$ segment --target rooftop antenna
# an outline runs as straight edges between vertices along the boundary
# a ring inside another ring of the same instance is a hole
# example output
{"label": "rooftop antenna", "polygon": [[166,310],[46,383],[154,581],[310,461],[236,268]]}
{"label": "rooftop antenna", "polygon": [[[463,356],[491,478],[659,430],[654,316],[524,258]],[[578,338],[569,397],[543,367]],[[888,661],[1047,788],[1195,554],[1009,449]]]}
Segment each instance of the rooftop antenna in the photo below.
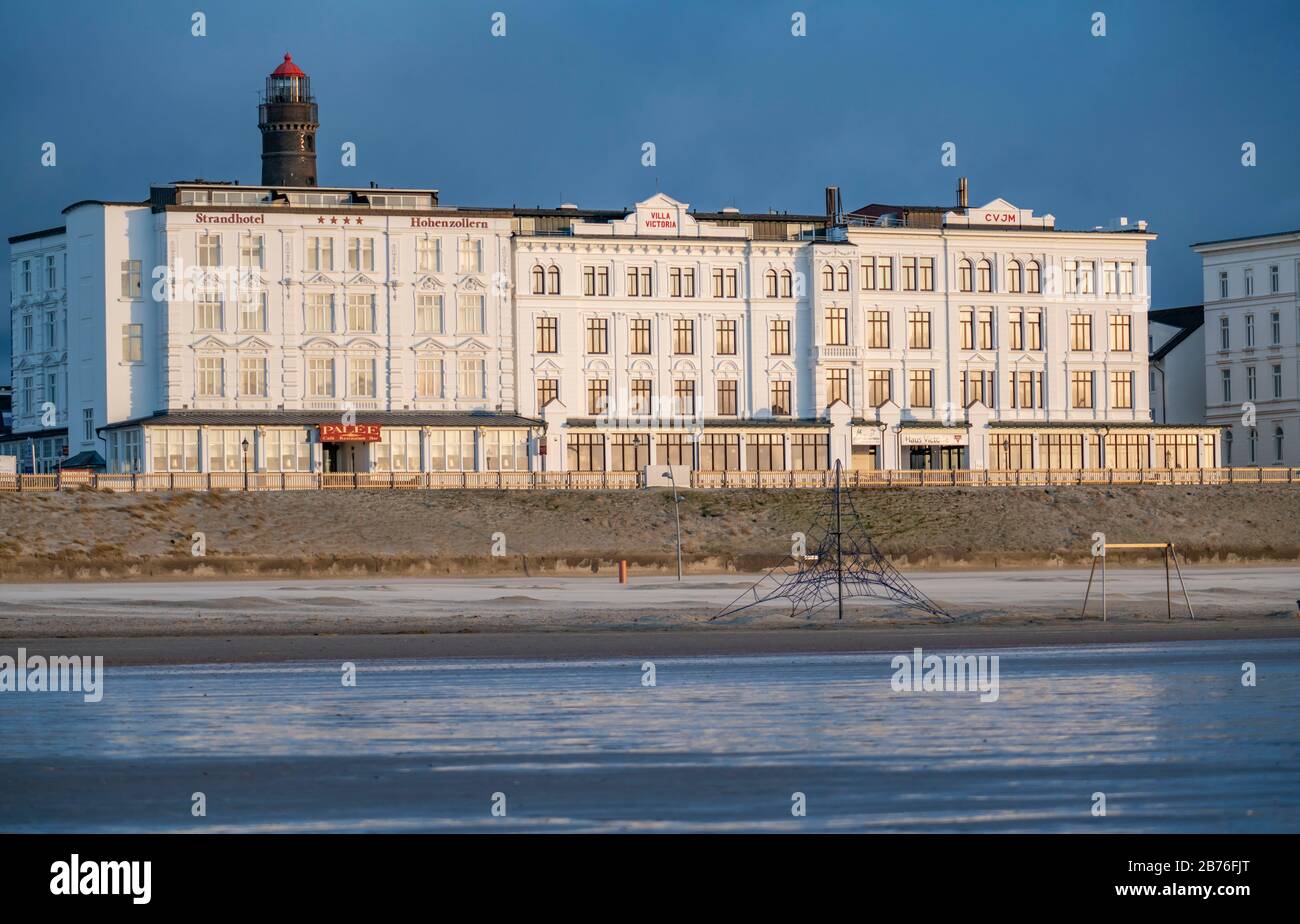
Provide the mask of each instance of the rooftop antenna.
{"label": "rooftop antenna", "polygon": [[835,462],[833,487],[827,491],[813,526],[806,533],[806,547],[809,551],[797,556],[793,552],[712,619],[733,615],[761,603],[783,599],[790,601],[790,616],[802,615],[808,617],[833,603],[837,605],[837,618],[842,619],[845,597],[875,597],[895,601],[910,609],[946,619],[953,618],[908,581],[876,546],[847,492],[841,489],[841,462]]}

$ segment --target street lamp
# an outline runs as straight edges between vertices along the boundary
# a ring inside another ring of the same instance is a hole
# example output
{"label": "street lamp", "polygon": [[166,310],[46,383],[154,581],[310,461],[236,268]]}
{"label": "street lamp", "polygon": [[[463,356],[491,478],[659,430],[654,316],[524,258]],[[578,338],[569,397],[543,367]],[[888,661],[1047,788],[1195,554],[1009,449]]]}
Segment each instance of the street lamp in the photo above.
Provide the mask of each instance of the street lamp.
{"label": "street lamp", "polygon": [[[677,579],[681,582],[683,569],[682,562],[682,544],[680,522],[679,502],[683,499],[678,493],[675,478],[674,467],[670,462],[667,467],[673,494],[676,535],[676,549]],[[640,445],[640,434],[633,436],[633,447]]]}
{"label": "street lamp", "polygon": [[246,493],[249,489],[248,474],[248,452],[250,444],[246,437],[241,442],[243,457],[243,488]]}

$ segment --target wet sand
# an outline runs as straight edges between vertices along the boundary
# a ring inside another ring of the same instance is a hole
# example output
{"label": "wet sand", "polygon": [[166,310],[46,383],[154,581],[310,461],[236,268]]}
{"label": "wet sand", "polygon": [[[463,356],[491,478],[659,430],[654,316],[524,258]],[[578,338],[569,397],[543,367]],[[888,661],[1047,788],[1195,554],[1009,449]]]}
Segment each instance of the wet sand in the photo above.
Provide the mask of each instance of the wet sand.
{"label": "wet sand", "polygon": [[1113,568],[1107,578],[1108,620],[1103,622],[1095,595],[1085,619],[1079,615],[1089,572],[1080,570],[910,573],[906,576],[954,615],[948,622],[883,601],[851,601],[841,622],[832,607],[809,617],[790,618],[787,604],[765,605],[721,619],[716,615],[751,585],[758,575],[690,576],[681,583],[669,578],[636,578],[623,587],[607,577],[263,581],[0,585],[0,645],[48,655],[76,651],[101,654],[112,664],[220,663],[301,660],[441,658],[579,658],[885,651],[921,645],[1004,647],[1300,636],[1300,568],[1290,567],[1186,568],[1184,576],[1197,619],[1190,620],[1175,580],[1173,620],[1167,618],[1163,570]]}

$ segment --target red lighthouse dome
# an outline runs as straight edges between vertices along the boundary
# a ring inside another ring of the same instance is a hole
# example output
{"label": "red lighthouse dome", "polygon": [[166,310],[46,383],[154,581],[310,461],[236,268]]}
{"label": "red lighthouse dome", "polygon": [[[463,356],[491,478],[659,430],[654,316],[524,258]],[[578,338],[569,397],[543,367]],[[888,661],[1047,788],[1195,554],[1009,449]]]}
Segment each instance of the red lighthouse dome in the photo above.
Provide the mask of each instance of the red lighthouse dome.
{"label": "red lighthouse dome", "polygon": [[270,76],[275,77],[306,77],[306,74],[293,62],[290,54],[286,52],[282,63],[272,72]]}

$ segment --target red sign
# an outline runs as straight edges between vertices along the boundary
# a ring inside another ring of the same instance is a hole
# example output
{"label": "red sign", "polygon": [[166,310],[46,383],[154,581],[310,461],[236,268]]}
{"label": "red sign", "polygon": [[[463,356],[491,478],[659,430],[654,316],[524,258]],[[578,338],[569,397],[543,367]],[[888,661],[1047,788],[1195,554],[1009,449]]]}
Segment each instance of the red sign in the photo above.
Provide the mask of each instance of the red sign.
{"label": "red sign", "polygon": [[323,424],[319,424],[320,442],[348,442],[352,441],[369,442],[377,442],[381,440],[381,426],[377,424]]}

